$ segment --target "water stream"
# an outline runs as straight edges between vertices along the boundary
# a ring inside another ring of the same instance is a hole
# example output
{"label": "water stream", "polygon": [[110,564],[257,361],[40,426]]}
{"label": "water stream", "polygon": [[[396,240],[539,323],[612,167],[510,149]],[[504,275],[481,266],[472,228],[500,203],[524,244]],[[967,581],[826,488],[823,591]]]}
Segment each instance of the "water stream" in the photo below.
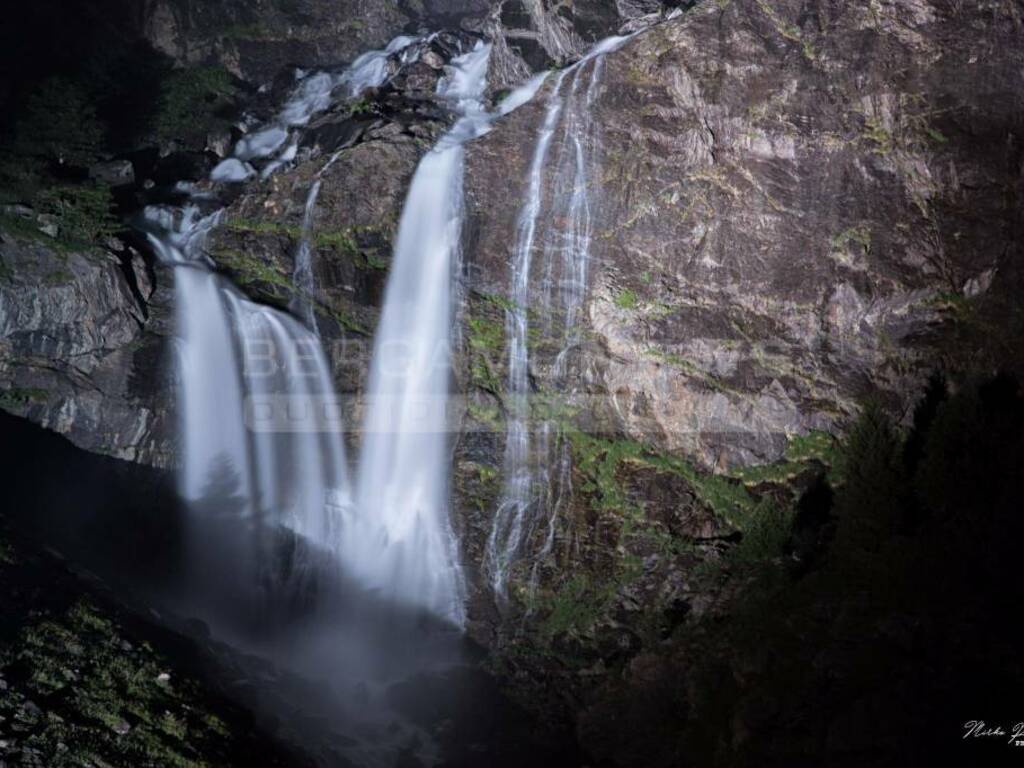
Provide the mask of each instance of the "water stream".
{"label": "water stream", "polygon": [[[331,370],[317,336],[310,243],[314,209],[321,183],[316,179],[307,198],[295,266],[296,296],[290,314],[253,302],[217,273],[205,250],[208,234],[220,221],[223,211],[201,212],[213,195],[207,192],[193,195],[182,207],[156,206],[145,209],[143,226],[160,260],[175,270],[176,342],[182,465],[179,473],[181,494],[194,509],[259,520],[263,525],[282,525],[310,542],[315,550],[337,557],[344,519],[351,507],[351,488]],[[417,53],[416,38],[399,37],[383,50],[365,53],[340,73],[298,73],[300,80],[278,116],[238,141],[233,156],[221,162],[210,175],[214,184],[236,183],[256,176],[255,164],[263,163],[260,175],[267,177],[297,156],[298,136],[292,129],[303,125],[338,99],[353,98],[366,88],[379,85]]]}
{"label": "water stream", "polygon": [[450,440],[449,397],[453,324],[453,288],[461,268],[460,246],[464,216],[463,191],[465,143],[489,130],[494,120],[530,100],[544,80],[536,77],[507,96],[493,113],[486,111],[481,101],[485,91],[490,45],[481,42],[471,51],[454,59],[438,93],[460,118],[421,161],[411,183],[403,210],[371,368],[368,410],[358,478],[357,506],[363,530],[349,538],[344,561],[366,582],[400,602],[421,605],[461,626],[465,619],[465,589],[457,542],[449,516]]}
{"label": "water stream", "polygon": [[[529,346],[531,305],[540,312],[546,336],[560,335],[561,343],[550,378],[556,391],[567,386],[567,366],[571,351],[578,346],[577,326],[586,288],[590,254],[593,166],[596,161],[598,138],[590,110],[599,85],[605,55],[621,46],[628,37],[611,37],[595,45],[579,62],[557,74],[552,85],[528,170],[525,196],[519,213],[511,265],[511,303],[505,314],[509,364],[506,401],[508,409],[502,498],[494,518],[487,548],[487,565],[493,591],[500,600],[505,596],[511,569],[539,526],[544,526],[543,541],[534,559],[533,575],[553,545],[558,511],[570,482],[568,449],[549,418],[533,419],[530,383],[531,356]],[[534,264],[540,254],[540,291],[536,291]],[[549,161],[553,142],[558,148],[554,162]],[[556,306],[561,318],[559,329],[555,327]]]}
{"label": "water stream", "polygon": [[[339,157],[337,152],[316,174],[307,192],[293,275],[296,292],[288,312],[255,303],[218,272],[205,244],[224,214],[217,206],[218,187],[268,177],[298,158],[302,126],[336,102],[381,84],[419,55],[421,38],[400,37],[337,73],[300,73],[293,94],[273,120],[249,132],[210,174],[211,192],[182,187],[190,196],[182,206],[149,206],[141,223],[161,261],[175,271],[176,363],[181,440],[179,486],[207,552],[195,585],[221,594],[204,616],[215,622],[252,578],[265,593],[312,593],[316,611],[241,609],[236,614],[261,625],[257,633],[217,634],[323,685],[313,693],[288,691],[268,709],[311,712],[310,723],[293,719],[333,744],[322,764],[394,765],[402,754],[437,763],[446,749],[470,752],[477,746],[439,741],[441,713],[452,711],[463,726],[505,704],[487,681],[468,679],[479,674],[464,647],[466,585],[449,510],[453,421],[449,412],[456,291],[462,271],[463,189],[466,143],[488,132],[496,120],[531,100],[549,78],[544,72],[511,93],[492,111],[484,106],[491,45],[482,41],[449,62],[436,92],[457,120],[418,164],[403,207],[370,368],[357,474],[351,480],[331,371],[319,338],[312,242],[316,207],[326,169]],[[495,591],[501,593],[522,544],[541,521],[548,527],[542,554],[553,542],[557,501],[539,499],[538,488],[567,488],[568,456],[544,423],[539,435],[530,435],[528,323],[532,261],[541,253],[544,308],[564,311],[556,380],[564,383],[586,287],[591,231],[591,180],[597,136],[588,111],[600,79],[602,56],[625,40],[617,37],[598,46],[579,63],[555,75],[532,160],[512,265],[514,306],[508,311],[511,402],[504,501],[497,512],[489,552]],[[253,530],[287,530],[269,546],[237,543]],[[527,721],[511,729],[503,723],[485,725],[526,743]],[[502,748],[488,759],[505,759],[516,765],[514,752]],[[566,226],[544,225],[544,211]],[[235,583],[226,589],[216,582],[222,575]],[[240,562],[248,557],[257,564],[250,572]]]}
{"label": "water stream", "polygon": [[[488,131],[495,120],[530,100],[546,79],[541,74],[512,92],[491,112],[483,104],[491,45],[482,42],[448,62],[437,95],[458,118],[416,168],[403,209],[370,370],[357,483],[350,482],[330,368],[319,342],[311,245],[315,210],[324,171],[337,157],[336,153],[316,176],[307,193],[293,276],[297,292],[287,313],[254,303],[216,272],[204,248],[209,232],[219,224],[223,211],[201,212],[202,203],[216,196],[197,192],[182,208],[152,207],[145,210],[145,228],[161,261],[175,268],[179,394],[182,443],[181,494],[196,511],[212,510],[287,528],[304,539],[303,552],[317,552],[378,599],[429,612],[460,628],[465,620],[465,589],[457,540],[449,517],[450,431],[448,408],[453,326],[453,294],[461,268],[464,144]],[[211,175],[212,184],[230,184],[269,174],[296,158],[300,127],[338,98],[354,97],[367,87],[380,84],[419,54],[418,39],[402,37],[382,51],[367,52],[341,73],[303,73],[292,95],[274,119],[246,135]]]}
{"label": "water stream", "polygon": [[290,310],[303,320],[306,327],[319,336],[319,332],[314,309],[314,296],[315,286],[312,268],[312,258],[311,241],[315,208],[322,182],[318,177],[311,186],[305,203],[300,241],[296,254],[293,276],[293,283],[297,292],[291,303]]}

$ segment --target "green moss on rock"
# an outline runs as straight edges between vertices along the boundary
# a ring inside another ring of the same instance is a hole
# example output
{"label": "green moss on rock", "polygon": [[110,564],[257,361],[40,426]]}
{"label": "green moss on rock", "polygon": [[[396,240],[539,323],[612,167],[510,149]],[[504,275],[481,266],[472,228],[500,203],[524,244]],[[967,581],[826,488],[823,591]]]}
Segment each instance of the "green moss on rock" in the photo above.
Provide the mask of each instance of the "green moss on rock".
{"label": "green moss on rock", "polygon": [[219,265],[232,272],[238,283],[244,286],[256,283],[261,283],[281,289],[288,293],[294,293],[295,289],[287,275],[280,269],[246,253],[236,249],[226,248],[218,248],[212,254],[214,259]]}
{"label": "green moss on rock", "polygon": [[638,306],[639,300],[635,291],[627,289],[620,292],[615,298],[615,305],[621,309],[628,310],[633,310]]}
{"label": "green moss on rock", "polygon": [[45,403],[48,399],[48,394],[46,390],[39,388],[20,388],[16,387],[4,390],[0,390],[0,408],[13,411],[19,411],[35,403]]}
{"label": "green moss on rock", "polygon": [[628,461],[679,475],[687,481],[699,499],[721,518],[740,530],[746,518],[756,501],[743,484],[730,477],[702,472],[684,458],[663,453],[654,448],[629,439],[611,440],[570,429],[569,434],[577,466],[587,479],[583,489],[595,494],[599,508],[635,511],[617,477],[619,464]]}
{"label": "green moss on rock", "polygon": [[471,307],[471,313],[466,321],[467,337],[470,358],[469,365],[470,376],[473,386],[496,395],[501,392],[502,386],[497,370],[505,348],[505,333],[503,321],[499,320],[494,306],[475,302]]}
{"label": "green moss on rock", "polygon": [[74,768],[105,765],[109,768],[217,768],[235,765],[307,765],[299,755],[287,755],[281,747],[252,730],[252,717],[204,686],[200,680],[179,670],[173,659],[148,642],[178,649],[183,640],[113,607],[68,573],[61,564],[12,535],[0,516],[0,580],[6,587],[0,595],[0,754],[0,764]]}

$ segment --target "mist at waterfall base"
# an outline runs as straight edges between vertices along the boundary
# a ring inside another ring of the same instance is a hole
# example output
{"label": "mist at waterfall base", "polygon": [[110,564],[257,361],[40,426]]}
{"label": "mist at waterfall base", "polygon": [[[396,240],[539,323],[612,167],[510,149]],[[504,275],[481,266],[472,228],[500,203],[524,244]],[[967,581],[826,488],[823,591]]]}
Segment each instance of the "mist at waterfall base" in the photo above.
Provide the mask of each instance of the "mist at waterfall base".
{"label": "mist at waterfall base", "polygon": [[[404,614],[391,603],[376,601],[355,585],[333,584],[351,615],[316,614],[312,592],[292,593],[291,598],[266,603],[244,579],[238,556],[250,558],[245,565],[256,574],[256,544],[274,544],[283,558],[295,542],[288,535],[267,536],[186,514],[165,474],[77,449],[62,437],[0,411],[0,460],[5,468],[6,515],[52,552],[59,552],[76,571],[119,604],[188,638],[200,652],[172,658],[174,675],[201,674],[208,684],[253,709],[258,727],[308,751],[318,766],[459,766],[580,765],[580,759],[568,734],[546,732],[502,696],[478,665],[480,654],[450,631],[415,613]],[[207,554],[204,569],[196,571],[196,544]]]}

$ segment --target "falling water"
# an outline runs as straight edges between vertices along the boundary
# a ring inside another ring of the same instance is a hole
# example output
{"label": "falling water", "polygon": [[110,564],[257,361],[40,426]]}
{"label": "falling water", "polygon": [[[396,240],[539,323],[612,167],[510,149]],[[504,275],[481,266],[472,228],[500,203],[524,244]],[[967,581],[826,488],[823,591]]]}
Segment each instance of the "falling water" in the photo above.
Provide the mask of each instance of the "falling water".
{"label": "falling water", "polygon": [[371,369],[368,404],[358,482],[357,507],[365,532],[348,538],[350,546],[345,558],[365,582],[403,603],[425,607],[461,626],[465,619],[464,588],[456,538],[448,514],[450,462],[447,407],[451,373],[451,336],[453,328],[452,287],[460,267],[460,243],[463,220],[464,143],[486,132],[494,120],[529,101],[543,83],[543,76],[536,77],[508,96],[493,113],[487,113],[480,102],[485,90],[490,46],[479,42],[473,50],[453,60],[438,90],[460,118],[421,161],[414,176],[404,206]]}
{"label": "falling water", "polygon": [[[177,318],[177,364],[182,443],[181,493],[196,512],[227,519],[229,537],[250,527],[235,525],[239,518],[288,527],[369,590],[351,590],[345,577],[329,616],[316,616],[318,630],[273,635],[272,645],[319,682],[331,681],[330,700],[341,690],[357,690],[359,712],[336,710],[355,724],[341,751],[359,765],[394,765],[398,745],[405,754],[414,736],[426,764],[432,764],[430,736],[414,723],[398,723],[387,698],[395,679],[424,672],[424,662],[449,663],[463,651],[438,632],[406,637],[394,629],[422,619],[422,608],[460,627],[465,621],[464,590],[456,539],[448,515],[450,451],[446,410],[450,384],[454,286],[460,271],[465,143],[489,130],[495,120],[530,100],[546,80],[537,75],[488,114],[482,104],[491,46],[482,43],[452,61],[437,91],[459,118],[418,165],[404,207],[374,352],[358,483],[352,500],[330,372],[317,335],[311,241],[321,178],[337,154],[321,169],[308,190],[293,280],[299,292],[289,314],[250,301],[216,270],[205,249],[208,234],[219,224],[223,212],[200,213],[217,195],[182,186],[190,201],[182,208],[146,208],[144,226],[161,261],[174,268]],[[344,84],[346,96],[386,79],[396,56],[407,61],[410,38],[361,58],[343,75],[303,75],[294,95],[273,123],[247,136],[211,175],[213,185],[266,176],[297,157],[298,137],[291,131],[330,104],[331,91]],[[242,548],[212,553],[230,562],[223,572],[238,568],[230,554]]]}
{"label": "falling water", "polygon": [[[628,37],[613,37],[596,44],[583,59],[560,73],[554,80],[528,171],[526,196],[519,214],[511,266],[511,303],[506,313],[509,359],[507,398],[508,411],[503,493],[488,542],[487,558],[492,588],[499,599],[505,596],[510,569],[525,542],[530,539],[538,523],[546,522],[546,534],[536,561],[538,565],[553,545],[557,512],[569,482],[569,457],[566,445],[553,434],[555,425],[549,420],[541,420],[533,436],[529,392],[530,354],[528,348],[532,269],[536,250],[542,250],[541,308],[551,334],[552,293],[558,268],[558,302],[563,315],[561,350],[553,365],[552,384],[557,390],[565,386],[569,352],[578,345],[578,316],[585,294],[590,254],[591,225],[590,172],[596,153],[597,135],[590,111],[602,74],[604,55],[622,45]],[[561,120],[562,128],[557,159],[550,167],[548,157]],[[538,237],[544,221],[549,222],[548,230]],[[545,188],[550,189],[550,200],[545,201]],[[545,207],[550,215],[541,220]],[[581,95],[581,82],[588,81]]]}
{"label": "falling water", "polygon": [[318,177],[311,186],[305,204],[299,245],[296,253],[293,277],[293,283],[297,292],[291,304],[290,310],[301,318],[308,329],[319,335],[317,323],[313,307],[313,295],[315,288],[312,270],[312,260],[311,239],[316,202],[321,188],[321,181]]}
{"label": "falling water", "polygon": [[314,181],[309,190],[305,204],[299,244],[294,260],[293,283],[297,292],[290,305],[291,311],[302,319],[307,328],[319,336],[319,330],[314,310],[315,293],[316,289],[312,266],[312,249],[311,242],[316,206],[322,184],[322,178],[340,157],[342,150],[337,150],[318,172]]}
{"label": "falling water", "polygon": [[200,219],[196,206],[188,206],[178,215],[162,210],[147,210],[151,225],[162,225],[163,236],[149,235],[162,261],[175,267],[182,451],[181,492],[196,507],[213,506],[286,526],[322,546],[329,546],[336,532],[335,516],[348,491],[345,459],[328,365],[316,336],[287,314],[249,301],[229,282],[211,271],[203,253],[205,237],[219,219],[219,213]]}
{"label": "falling water", "polygon": [[[182,434],[180,484],[182,496],[196,509],[232,513],[287,527],[324,552],[338,553],[342,522],[351,507],[347,466],[330,369],[316,333],[310,247],[313,213],[321,181],[315,180],[306,203],[302,238],[296,258],[296,285],[300,293],[293,308],[305,325],[286,313],[250,301],[226,279],[216,274],[204,248],[207,236],[220,220],[221,210],[202,217],[196,201],[211,197],[196,195],[184,208],[150,207],[144,212],[144,226],[160,260],[175,268],[179,408]],[[415,38],[399,37],[384,50],[366,53],[340,74],[302,74],[299,84],[275,120],[238,141],[233,157],[223,161],[211,174],[212,183],[243,181],[257,174],[253,164],[263,161],[263,177],[296,157],[298,137],[289,132],[332,104],[337,88],[343,98],[351,98],[367,87],[382,84],[393,70],[411,56]]]}
{"label": "falling water", "polygon": [[235,146],[233,157],[226,159],[212,170],[211,179],[216,182],[241,182],[254,177],[257,173],[252,161],[272,158],[260,173],[261,178],[266,178],[297,156],[298,138],[290,129],[307,125],[312,117],[330,106],[340,90],[342,98],[354,98],[368,88],[381,86],[397,68],[415,60],[419,53],[416,44],[420,38],[401,36],[391,41],[385,49],[366,52],[360,56],[347,68],[339,73],[320,72],[309,75],[301,70],[297,72],[300,82],[283,108],[273,121],[241,139]]}
{"label": "falling water", "polygon": [[438,90],[460,116],[456,124],[418,164],[403,210],[374,351],[356,502],[365,531],[349,537],[345,560],[360,578],[401,602],[423,606],[461,625],[464,619],[463,586],[455,538],[448,515],[448,446],[447,399],[450,375],[451,293],[462,222],[463,143],[481,131],[487,120],[480,101],[484,91],[490,46],[481,44],[453,61]]}

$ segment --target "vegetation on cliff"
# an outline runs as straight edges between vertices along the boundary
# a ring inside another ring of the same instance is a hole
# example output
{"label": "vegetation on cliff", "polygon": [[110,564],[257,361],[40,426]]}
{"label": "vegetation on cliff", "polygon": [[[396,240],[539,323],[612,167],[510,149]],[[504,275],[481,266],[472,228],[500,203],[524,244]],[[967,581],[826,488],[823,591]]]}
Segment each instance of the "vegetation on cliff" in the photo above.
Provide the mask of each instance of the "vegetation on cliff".
{"label": "vegetation on cliff", "polygon": [[186,641],[111,604],[110,598],[72,575],[54,555],[12,535],[6,520],[0,517],[0,578],[4,582],[0,611],[0,763],[58,768],[87,765],[127,768],[157,767],[208,768],[247,765],[288,766],[305,765],[304,757],[287,752],[259,733],[250,715],[227,700],[198,675]]}
{"label": "vegetation on cliff", "polygon": [[[918,408],[912,429],[901,433],[877,406],[868,405],[842,446],[843,482],[833,489],[823,480],[810,486],[795,507],[791,525],[763,539],[756,557],[745,556],[742,541],[711,576],[724,600],[700,617],[680,625],[665,646],[646,649],[590,698],[581,719],[581,736],[595,751],[619,764],[678,765],[680,760],[701,766],[808,765],[824,758],[837,766],[895,759],[910,765],[940,751],[961,749],[973,756],[1006,757],[1004,744],[964,744],[962,723],[975,718],[1007,716],[1024,679],[1015,650],[1024,639],[1012,615],[1023,596],[1014,572],[1014,543],[1023,533],[1013,482],[1024,462],[1024,400],[1014,378],[961,382],[954,393],[934,383]],[[671,685],[651,686],[651,674],[672,681]],[[612,733],[606,729],[610,718],[620,725]]]}

